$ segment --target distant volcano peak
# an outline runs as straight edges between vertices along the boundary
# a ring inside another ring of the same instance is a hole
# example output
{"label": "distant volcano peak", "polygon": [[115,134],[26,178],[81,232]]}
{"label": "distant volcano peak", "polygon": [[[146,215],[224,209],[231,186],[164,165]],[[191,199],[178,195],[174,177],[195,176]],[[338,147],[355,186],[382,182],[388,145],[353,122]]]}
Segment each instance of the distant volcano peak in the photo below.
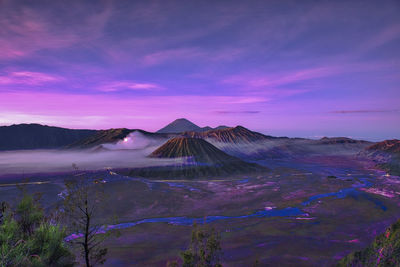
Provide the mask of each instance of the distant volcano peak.
{"label": "distant volcano peak", "polygon": [[183,121],[191,123],[188,119],[184,118],[179,118],[175,120],[175,122],[178,121]]}
{"label": "distant volcano peak", "polygon": [[189,132],[193,131],[194,132],[203,132],[211,130],[215,130],[219,129],[230,128],[226,126],[219,126],[215,129],[211,127],[207,126],[203,127],[200,127],[192,122],[185,118],[180,118],[175,120],[156,132],[157,133],[170,133],[168,134],[174,133],[179,134],[177,133]]}
{"label": "distant volcano peak", "polygon": [[180,118],[175,120],[161,129],[156,132],[159,133],[178,133],[186,131],[197,131],[201,129],[200,127],[188,120],[184,118]]}

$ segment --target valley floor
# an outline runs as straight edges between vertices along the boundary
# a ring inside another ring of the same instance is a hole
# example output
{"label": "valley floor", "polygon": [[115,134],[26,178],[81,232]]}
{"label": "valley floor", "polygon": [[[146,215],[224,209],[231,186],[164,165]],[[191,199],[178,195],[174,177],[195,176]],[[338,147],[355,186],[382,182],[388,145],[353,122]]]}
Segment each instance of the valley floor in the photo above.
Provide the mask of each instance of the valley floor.
{"label": "valley floor", "polygon": [[120,230],[121,236],[107,240],[109,251],[106,266],[165,266],[167,261],[179,258],[179,253],[187,247],[190,238],[191,226],[194,221],[209,223],[221,232],[224,266],[251,266],[257,259],[261,265],[298,266],[331,266],[348,253],[365,247],[388,226],[400,217],[400,178],[395,176],[386,176],[384,172],[371,169],[372,163],[349,156],[311,156],[298,160],[266,160],[257,162],[273,170],[258,176],[245,176],[233,179],[229,177],[204,180],[153,180],[121,176],[116,173],[108,171],[66,174],[11,176],[0,178],[0,201],[14,202],[18,190],[14,183],[25,181],[28,192],[43,192],[42,203],[48,209],[54,207],[61,199],[59,195],[63,190],[63,180],[74,176],[89,179],[99,179],[106,184],[106,189],[108,194],[107,207],[103,214],[115,214],[118,219],[114,222],[107,221],[109,216],[104,216],[104,223]]}

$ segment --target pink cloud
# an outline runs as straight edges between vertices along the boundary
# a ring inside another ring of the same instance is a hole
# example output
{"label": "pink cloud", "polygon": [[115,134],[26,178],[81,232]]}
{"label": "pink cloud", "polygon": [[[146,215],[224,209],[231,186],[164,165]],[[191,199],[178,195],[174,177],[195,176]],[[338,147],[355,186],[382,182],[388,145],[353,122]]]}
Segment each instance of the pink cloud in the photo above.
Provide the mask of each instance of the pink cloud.
{"label": "pink cloud", "polygon": [[152,83],[140,83],[128,81],[116,81],[118,82],[113,82],[105,84],[99,87],[98,88],[99,91],[106,92],[113,92],[125,90],[134,90],[134,91],[138,90],[142,90],[149,91],[158,90],[162,89],[162,87],[156,84]]}
{"label": "pink cloud", "polygon": [[330,76],[338,72],[336,70],[331,68],[327,68],[321,67],[323,68],[318,68],[306,69],[286,74],[279,76],[274,77],[264,78],[257,79],[250,81],[250,85],[255,86],[277,86],[284,85],[301,81],[313,79],[323,77]]}
{"label": "pink cloud", "polygon": [[[103,35],[103,29],[105,25],[112,13],[112,9],[110,5],[106,5],[101,11],[92,14],[88,14],[84,17],[80,17],[80,23],[70,23],[67,25],[61,25],[53,22],[52,17],[47,14],[43,14],[37,9],[25,7],[21,8],[14,7],[11,0],[8,4],[6,0],[2,8],[11,10],[0,17],[0,34],[2,37],[0,40],[0,58],[7,59],[29,55],[37,51],[44,49],[56,49],[68,47],[75,44],[83,42],[90,42],[97,39]],[[71,9],[75,9],[72,4]]]}
{"label": "pink cloud", "polygon": [[227,48],[219,50],[213,50],[211,51],[204,49],[189,47],[184,48],[172,49],[165,50],[161,50],[157,52],[151,53],[143,57],[142,62],[145,66],[149,66],[156,65],[171,61],[181,60],[192,60],[194,59],[206,61],[231,61],[236,59],[243,55],[245,50],[240,48]]}
{"label": "pink cloud", "polygon": [[178,60],[192,59],[198,57],[204,56],[204,52],[196,48],[180,48],[178,49],[174,49],[164,50],[153,53],[146,55],[143,59],[143,64],[148,66],[160,64],[166,62],[166,61],[175,60],[180,59]]}
{"label": "pink cloud", "polygon": [[51,33],[49,24],[41,20],[38,15],[28,10],[24,10],[23,14],[17,18],[13,16],[0,20],[0,27],[3,28],[2,35],[5,37],[0,40],[0,56],[4,58],[9,58],[27,55],[38,50],[48,48],[56,48],[65,47],[77,41],[78,37],[74,34],[70,32],[65,32],[61,35]]}
{"label": "pink cloud", "polygon": [[372,113],[388,113],[399,112],[400,110],[392,109],[364,109],[362,110],[337,110],[329,112],[329,113],[340,114],[360,114],[365,113],[363,114]]}
{"label": "pink cloud", "polygon": [[394,24],[383,29],[363,44],[360,49],[363,52],[367,52],[394,40],[400,38],[400,24]]}
{"label": "pink cloud", "polygon": [[214,113],[219,114],[256,114],[260,113],[260,111],[254,110],[238,110],[240,111],[232,110],[217,110],[219,111],[214,111]]}
{"label": "pink cloud", "polygon": [[246,51],[246,49],[242,48],[227,48],[225,49],[216,51],[210,54],[209,55],[209,60],[212,61],[232,61],[237,59],[244,55]]}
{"label": "pink cloud", "polygon": [[37,72],[21,71],[14,71],[16,72],[11,72],[0,76],[0,85],[40,85],[51,82],[58,82],[63,80],[63,78],[57,75],[52,75],[44,73]]}
{"label": "pink cloud", "polygon": [[238,84],[243,84],[250,88],[255,87],[273,87],[285,85],[302,81],[310,80],[318,78],[326,77],[339,74],[343,71],[338,67],[335,66],[331,67],[319,67],[292,71],[266,75],[259,74],[257,75],[252,74],[248,75],[237,75],[226,78],[221,82],[225,83]]}
{"label": "pink cloud", "polygon": [[[117,43],[112,43],[104,42],[99,44],[106,55],[112,60],[116,62],[130,62],[133,60],[138,60],[146,66],[150,66],[160,64],[170,60],[179,59],[177,60],[190,59],[202,57],[211,60],[231,60],[241,55],[244,49],[238,49],[233,46],[220,51],[209,51],[195,47],[181,47],[183,43],[191,42],[196,39],[201,38],[219,31],[230,25],[240,18],[240,12],[230,10],[230,11],[215,18],[210,17],[206,24],[187,30],[177,30],[173,33],[167,32],[149,37],[134,37],[123,40]],[[132,17],[136,20],[139,18],[148,23],[152,23],[156,27],[160,27],[167,23],[170,18],[163,8],[159,3],[152,3],[152,9],[145,6],[139,8],[133,11]],[[220,8],[225,11],[225,5]]]}
{"label": "pink cloud", "polygon": [[314,89],[312,83],[311,85],[303,86],[299,89],[296,88],[288,89],[281,87],[287,87],[299,82],[312,81],[323,78],[328,78],[345,74],[361,72],[372,72],[391,69],[400,66],[398,63],[392,62],[384,62],[374,61],[376,62],[356,63],[338,63],[330,65],[320,66],[289,71],[278,72],[270,74],[256,73],[245,73],[229,76],[221,80],[221,83],[226,84],[231,84],[240,87],[243,91],[263,93],[268,95],[289,96],[310,91]]}

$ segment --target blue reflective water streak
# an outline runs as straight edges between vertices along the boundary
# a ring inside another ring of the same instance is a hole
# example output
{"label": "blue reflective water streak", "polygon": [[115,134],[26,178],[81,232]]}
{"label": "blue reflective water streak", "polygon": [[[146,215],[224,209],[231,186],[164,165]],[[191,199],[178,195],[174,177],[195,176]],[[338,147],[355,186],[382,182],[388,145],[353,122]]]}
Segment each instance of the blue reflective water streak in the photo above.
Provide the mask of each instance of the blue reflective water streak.
{"label": "blue reflective water streak", "polygon": [[[177,217],[172,217],[152,218],[144,219],[134,222],[130,222],[104,226],[99,232],[103,232],[114,229],[123,229],[128,228],[145,223],[166,223],[176,225],[192,225],[195,223],[202,224],[222,220],[249,218],[284,217],[305,215],[307,214],[297,207],[289,207],[283,209],[261,210],[248,215],[232,216],[208,216],[205,218]],[[314,201],[319,199],[328,197],[345,198],[349,196],[356,198],[361,196],[374,203],[384,211],[387,209],[382,202],[377,199],[372,197],[366,193],[358,190],[360,188],[364,188],[371,187],[373,184],[366,178],[360,178],[361,183],[354,184],[353,187],[342,189],[336,192],[332,192],[328,193],[315,195],[310,197],[305,201],[301,203],[301,206],[308,206]],[[73,234],[66,238],[67,241],[80,237],[80,235]],[[171,186],[186,187],[176,183],[168,183]],[[246,183],[248,179],[244,179],[238,182],[241,183]]]}

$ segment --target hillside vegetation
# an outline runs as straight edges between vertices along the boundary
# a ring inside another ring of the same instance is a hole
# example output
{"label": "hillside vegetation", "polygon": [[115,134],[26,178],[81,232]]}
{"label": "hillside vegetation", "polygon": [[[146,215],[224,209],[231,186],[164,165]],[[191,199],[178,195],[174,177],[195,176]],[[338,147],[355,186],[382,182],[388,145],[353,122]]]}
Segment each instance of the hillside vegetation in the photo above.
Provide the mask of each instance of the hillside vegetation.
{"label": "hillside vegetation", "polygon": [[343,267],[354,266],[400,266],[400,219],[390,227],[382,234],[376,237],[372,244],[364,250],[351,253],[339,262],[338,266]]}

